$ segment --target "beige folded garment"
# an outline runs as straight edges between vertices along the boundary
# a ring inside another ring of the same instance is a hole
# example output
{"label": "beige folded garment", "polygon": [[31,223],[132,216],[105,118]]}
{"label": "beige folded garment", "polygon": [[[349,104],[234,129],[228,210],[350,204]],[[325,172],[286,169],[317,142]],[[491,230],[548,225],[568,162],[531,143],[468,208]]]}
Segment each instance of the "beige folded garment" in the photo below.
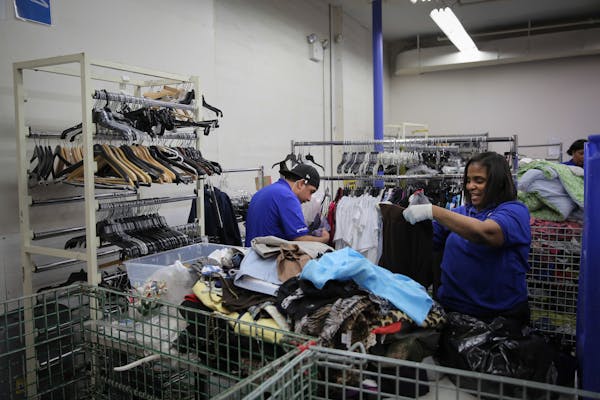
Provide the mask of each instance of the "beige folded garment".
{"label": "beige folded garment", "polygon": [[263,258],[267,258],[279,255],[281,245],[286,244],[293,244],[297,245],[299,249],[314,259],[327,252],[334,251],[333,248],[323,243],[318,242],[298,241],[289,241],[273,236],[265,236],[263,237],[257,237],[251,240],[251,247]]}

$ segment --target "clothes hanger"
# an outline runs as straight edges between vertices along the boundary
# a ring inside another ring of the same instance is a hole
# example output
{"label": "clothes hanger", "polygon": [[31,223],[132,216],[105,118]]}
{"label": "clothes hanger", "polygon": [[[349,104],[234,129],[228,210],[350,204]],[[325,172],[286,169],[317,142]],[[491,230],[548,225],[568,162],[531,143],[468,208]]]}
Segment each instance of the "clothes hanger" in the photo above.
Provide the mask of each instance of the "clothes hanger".
{"label": "clothes hanger", "polygon": [[312,162],[315,165],[320,167],[323,171],[324,173],[325,171],[324,167],[315,161],[314,157],[310,152],[310,147],[308,153],[305,157],[304,156],[305,160]]}
{"label": "clothes hanger", "polygon": [[[223,114],[221,110],[207,103],[204,98],[204,95],[202,95],[202,106],[212,111],[216,114],[217,117],[223,117]],[[194,93],[193,89],[192,91],[192,95]]]}
{"label": "clothes hanger", "polygon": [[273,168],[277,165],[279,164],[281,170],[288,170],[287,165],[286,166],[287,161],[291,161],[292,163],[292,167],[298,164],[299,163],[295,153],[291,153],[287,154],[285,158],[282,160],[273,164],[271,168]]}

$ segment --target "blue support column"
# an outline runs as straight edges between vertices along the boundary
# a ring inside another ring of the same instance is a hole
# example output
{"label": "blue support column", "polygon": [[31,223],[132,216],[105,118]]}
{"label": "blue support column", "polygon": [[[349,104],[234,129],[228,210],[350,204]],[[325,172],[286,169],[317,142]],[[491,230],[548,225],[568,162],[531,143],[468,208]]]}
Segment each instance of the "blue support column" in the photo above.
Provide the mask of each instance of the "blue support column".
{"label": "blue support column", "polygon": [[584,222],[582,252],[579,280],[577,323],[577,353],[579,364],[579,375],[582,380],[582,389],[596,392],[600,392],[600,247],[597,242],[600,235],[600,187],[598,183],[600,179],[600,135],[589,136],[589,141],[586,145],[584,157],[585,165],[584,188],[585,192],[584,199]]}
{"label": "blue support column", "polygon": [[[373,0],[372,5],[372,34],[373,68],[373,87],[374,109],[374,140],[383,140],[383,48],[382,25],[382,5],[381,0]],[[383,145],[376,145],[375,150],[379,152],[383,151]]]}

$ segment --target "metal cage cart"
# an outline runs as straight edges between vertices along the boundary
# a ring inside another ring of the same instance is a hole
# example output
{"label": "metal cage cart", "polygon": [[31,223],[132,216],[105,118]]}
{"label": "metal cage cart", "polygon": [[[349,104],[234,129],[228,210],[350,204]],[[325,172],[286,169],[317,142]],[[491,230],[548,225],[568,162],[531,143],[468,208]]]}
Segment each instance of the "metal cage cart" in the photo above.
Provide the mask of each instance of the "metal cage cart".
{"label": "metal cage cart", "polygon": [[218,395],[215,399],[384,399],[517,399],[575,399],[579,398],[600,399],[600,393],[586,392],[569,388],[442,367],[424,363],[419,363],[364,354],[318,347],[312,347],[285,363],[283,358],[273,363]]}
{"label": "metal cage cart", "polygon": [[533,327],[550,334],[559,335],[565,344],[574,345],[575,341],[579,271],[582,243],[582,226],[577,223],[560,223],[548,222],[544,224],[531,226],[532,241],[529,257],[530,269],[527,276],[527,280],[531,312],[531,322]]}
{"label": "metal cage cart", "polygon": [[[0,399],[195,399],[211,398],[257,370],[291,351],[297,352],[296,347],[308,338],[211,313],[134,296],[100,287],[83,285],[48,291],[41,294],[0,303],[0,388]],[[26,325],[26,309],[35,317]],[[32,350],[27,348],[29,342],[34,343]],[[28,354],[33,354],[33,360],[27,360]],[[246,331],[249,335],[237,334]]]}

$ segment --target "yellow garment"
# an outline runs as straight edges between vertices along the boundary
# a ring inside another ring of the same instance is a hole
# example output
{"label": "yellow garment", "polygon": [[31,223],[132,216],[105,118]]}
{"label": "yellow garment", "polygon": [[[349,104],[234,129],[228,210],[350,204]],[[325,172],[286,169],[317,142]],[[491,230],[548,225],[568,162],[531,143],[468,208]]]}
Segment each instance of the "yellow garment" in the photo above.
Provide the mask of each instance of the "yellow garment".
{"label": "yellow garment", "polygon": [[214,310],[226,315],[230,315],[230,311],[222,305],[222,296],[215,291],[217,290],[212,290],[203,282],[199,280],[193,287],[192,290],[193,292],[204,305]]}
{"label": "yellow garment", "polygon": [[[235,333],[259,339],[271,343],[279,343],[283,336],[280,332],[273,331],[273,329],[282,329],[273,318],[260,318],[255,321],[250,313],[246,312],[240,316],[238,312],[231,312],[222,305],[222,296],[215,290],[211,291],[209,287],[202,281],[198,281],[192,288],[193,292],[204,305],[221,314],[228,317],[228,322],[234,329]],[[257,325],[251,325],[247,323],[252,323]]]}
{"label": "yellow garment", "polygon": [[234,328],[234,332],[246,336],[253,337],[266,342],[273,343],[279,343],[283,337],[282,333],[274,331],[273,329],[281,329],[274,319],[270,318],[260,318],[255,321],[250,313],[246,312],[240,316],[238,312],[234,312],[226,315],[234,319],[228,319],[228,323]]}

